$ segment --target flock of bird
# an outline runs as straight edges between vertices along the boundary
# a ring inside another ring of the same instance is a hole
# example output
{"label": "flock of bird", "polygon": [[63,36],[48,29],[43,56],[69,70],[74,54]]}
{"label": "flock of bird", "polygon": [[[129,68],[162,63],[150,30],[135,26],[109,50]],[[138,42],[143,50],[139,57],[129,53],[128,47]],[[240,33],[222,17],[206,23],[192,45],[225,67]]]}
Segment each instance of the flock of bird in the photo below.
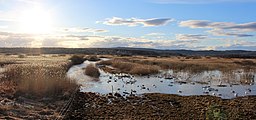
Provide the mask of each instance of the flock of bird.
{"label": "flock of bird", "polygon": [[[124,86],[127,85],[134,85],[137,81],[135,76],[127,74],[121,73],[119,74],[112,74],[108,76],[107,84],[108,83],[114,82],[118,82],[120,80],[121,80],[123,84],[121,88],[121,86],[118,86],[117,91],[121,92],[121,89],[126,87]],[[207,85],[202,87],[204,95],[205,94],[215,96],[222,96],[221,92],[220,94],[219,92],[218,94],[219,90],[215,88],[213,88],[209,85]],[[169,79],[174,80],[174,81],[170,82],[171,83],[167,85],[170,87],[171,87],[175,84],[173,83],[187,84],[187,82],[183,81],[175,81],[175,79],[175,77],[170,76],[166,77],[160,76],[153,76],[154,77],[160,78],[164,78],[158,81],[159,82],[163,83],[163,80],[166,79],[171,80]],[[156,84],[152,84],[152,86],[147,86],[143,84],[139,85],[137,85],[137,89],[138,88],[141,90],[145,90],[149,91],[153,88],[157,88],[157,86]],[[133,89],[129,90],[126,90],[126,89],[122,92],[123,96],[128,95],[136,95],[137,93],[137,91]],[[233,94],[234,97],[238,97],[238,92],[232,89],[232,85],[231,88],[230,94]],[[249,88],[247,88],[244,93],[244,95],[248,95],[252,90]],[[222,85],[224,84],[220,81],[218,86],[221,87],[226,87],[226,85]],[[178,95],[184,92],[181,90],[177,90]],[[152,77],[152,76],[146,76],[144,76],[148,78]],[[196,83],[192,83],[193,85]]]}

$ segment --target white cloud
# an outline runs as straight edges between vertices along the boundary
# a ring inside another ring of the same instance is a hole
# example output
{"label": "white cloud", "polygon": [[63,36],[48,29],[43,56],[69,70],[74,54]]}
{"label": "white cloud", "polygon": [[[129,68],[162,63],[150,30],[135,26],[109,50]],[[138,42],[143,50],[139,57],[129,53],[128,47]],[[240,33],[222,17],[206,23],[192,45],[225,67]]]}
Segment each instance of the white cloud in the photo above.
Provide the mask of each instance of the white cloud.
{"label": "white cloud", "polygon": [[200,40],[205,39],[208,37],[206,35],[194,34],[176,34],[176,39],[179,40]]}
{"label": "white cloud", "polygon": [[256,22],[252,22],[240,24],[238,24],[230,22],[212,22],[204,20],[188,20],[186,21],[182,21],[178,24],[182,27],[197,28],[203,28],[210,29],[208,32],[214,35],[219,36],[228,36],[245,37],[251,37],[254,35],[246,34],[246,32],[256,32]]}
{"label": "white cloud", "polygon": [[1,21],[8,22],[14,22],[18,20],[17,14],[19,13],[16,11],[0,11],[0,23]]}
{"label": "white cloud", "polygon": [[101,29],[87,28],[77,28],[73,27],[75,28],[62,28],[57,31],[63,32],[72,33],[88,33],[86,32],[93,33],[101,33],[108,32],[108,30]]}
{"label": "white cloud", "polygon": [[145,35],[149,36],[162,36],[166,34],[164,33],[150,33]]}
{"label": "white cloud", "polygon": [[115,17],[111,18],[107,18],[105,21],[101,22],[98,21],[97,23],[102,23],[108,25],[120,25],[135,26],[141,25],[146,26],[160,26],[168,24],[170,22],[174,21],[174,19],[168,18],[159,18],[143,19],[131,18],[127,19]]}
{"label": "white cloud", "polygon": [[210,30],[206,32],[213,34],[211,35],[220,36],[228,36],[243,37],[253,37],[254,35],[247,34],[243,33],[239,33],[235,31],[229,31],[229,32],[222,30],[216,29],[212,29],[214,30]]}
{"label": "white cloud", "polygon": [[[0,47],[55,47],[78,48],[100,48],[123,47],[132,47],[147,48],[170,49],[192,49],[196,50],[201,49],[210,49],[208,45],[202,45],[199,40],[194,39],[194,40],[189,39],[177,40],[171,40],[173,39],[166,40],[162,39],[156,40],[147,39],[143,38],[130,37],[112,36],[103,36],[97,35],[99,36],[81,35],[39,35],[23,34],[3,32],[0,32]],[[254,50],[256,49],[252,47],[256,44],[255,42],[242,42],[241,40],[236,42],[231,42],[229,46],[216,45],[212,46],[217,49],[225,49],[225,47],[230,48],[230,50],[232,45],[233,47],[231,48],[237,48]],[[191,35],[188,37],[202,37],[199,35]],[[202,39],[204,38],[200,38],[198,39]]]}

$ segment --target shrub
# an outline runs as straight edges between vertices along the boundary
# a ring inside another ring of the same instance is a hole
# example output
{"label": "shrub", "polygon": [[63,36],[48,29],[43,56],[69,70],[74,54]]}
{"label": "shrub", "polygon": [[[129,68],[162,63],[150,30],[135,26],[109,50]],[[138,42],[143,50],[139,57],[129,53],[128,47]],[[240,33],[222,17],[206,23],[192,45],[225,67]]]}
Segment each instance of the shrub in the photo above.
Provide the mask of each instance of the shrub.
{"label": "shrub", "polygon": [[17,56],[19,57],[17,58],[25,58],[27,56],[23,54],[21,54]]}
{"label": "shrub", "polygon": [[95,55],[88,55],[90,56],[86,56],[85,59],[89,61],[99,61],[100,59]]}
{"label": "shrub", "polygon": [[71,60],[72,65],[76,65],[81,64],[86,60],[82,57],[84,56],[74,55],[70,58],[68,59]]}
{"label": "shrub", "polygon": [[93,64],[89,64],[85,69],[85,74],[91,77],[98,78],[99,78],[100,74],[99,69],[98,71],[98,67],[97,69]]}

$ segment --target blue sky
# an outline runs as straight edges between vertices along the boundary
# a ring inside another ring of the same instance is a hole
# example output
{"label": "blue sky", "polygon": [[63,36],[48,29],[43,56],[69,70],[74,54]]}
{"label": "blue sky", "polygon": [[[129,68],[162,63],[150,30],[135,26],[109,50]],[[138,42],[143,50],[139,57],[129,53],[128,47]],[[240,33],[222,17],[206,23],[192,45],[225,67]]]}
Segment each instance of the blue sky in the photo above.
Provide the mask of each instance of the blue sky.
{"label": "blue sky", "polygon": [[102,0],[0,0],[0,47],[73,47],[77,48],[100,47],[136,47],[166,49],[181,49],[204,50],[229,50],[233,49],[250,50],[256,50],[256,16],[253,11],[256,11],[256,0],[193,0]]}

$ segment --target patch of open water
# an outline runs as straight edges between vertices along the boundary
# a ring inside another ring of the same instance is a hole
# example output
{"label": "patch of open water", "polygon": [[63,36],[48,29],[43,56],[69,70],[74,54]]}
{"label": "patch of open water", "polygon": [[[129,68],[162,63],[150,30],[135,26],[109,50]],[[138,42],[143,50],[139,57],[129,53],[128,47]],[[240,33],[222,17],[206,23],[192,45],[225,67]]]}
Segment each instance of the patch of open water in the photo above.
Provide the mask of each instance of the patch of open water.
{"label": "patch of open water", "polygon": [[[125,74],[111,74],[100,70],[101,75],[98,80],[96,80],[84,74],[84,68],[89,64],[95,64],[95,62],[86,61],[82,64],[73,66],[67,73],[68,77],[69,77],[77,81],[81,86],[80,90],[83,92],[94,92],[102,94],[114,93],[118,93],[124,96],[132,94],[139,95],[145,93],[156,93],[175,94],[187,96],[192,95],[209,95],[218,96],[224,99],[228,99],[240,96],[252,95],[256,95],[256,88],[255,81],[256,73],[246,73],[241,70],[236,71],[232,73],[232,77],[229,75],[224,74],[220,71],[207,71],[197,74],[193,74],[186,72],[175,72],[171,70],[167,71],[162,71],[159,75],[143,76],[136,76]],[[250,76],[248,80],[247,76],[245,80],[245,75]]]}

